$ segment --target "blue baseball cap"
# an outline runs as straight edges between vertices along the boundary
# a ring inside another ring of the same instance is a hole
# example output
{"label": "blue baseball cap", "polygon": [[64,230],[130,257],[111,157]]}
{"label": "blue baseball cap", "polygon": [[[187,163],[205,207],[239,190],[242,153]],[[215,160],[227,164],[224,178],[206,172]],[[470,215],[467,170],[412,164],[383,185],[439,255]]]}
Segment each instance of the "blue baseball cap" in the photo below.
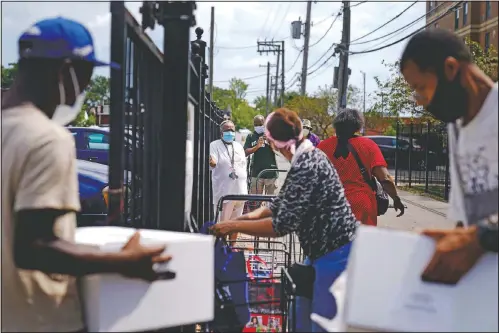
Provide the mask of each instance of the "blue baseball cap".
{"label": "blue baseball cap", "polygon": [[108,66],[119,69],[120,65],[113,63],[100,61],[96,59],[94,45],[92,37],[88,29],[78,22],[69,19],[58,17],[59,18],[48,19],[37,22],[21,35],[19,39],[19,56],[26,59],[33,58],[68,59],[84,60],[92,63],[96,66]]}

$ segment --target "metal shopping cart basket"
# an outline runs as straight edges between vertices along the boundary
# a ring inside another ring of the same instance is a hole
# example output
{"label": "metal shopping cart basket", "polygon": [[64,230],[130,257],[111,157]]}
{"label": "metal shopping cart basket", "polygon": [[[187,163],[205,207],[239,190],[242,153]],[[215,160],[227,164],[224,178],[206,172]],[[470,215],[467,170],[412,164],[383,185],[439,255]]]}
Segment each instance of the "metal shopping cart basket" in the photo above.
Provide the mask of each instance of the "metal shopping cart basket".
{"label": "metal shopping cart basket", "polygon": [[[287,173],[288,171],[289,170],[275,169],[265,169],[260,172],[259,173],[256,178],[256,190],[257,194],[261,188],[259,188],[259,180],[262,179],[262,176],[267,173],[273,172],[278,173]],[[244,210],[244,214],[254,210],[259,207],[264,203],[256,201],[246,201]],[[250,194],[251,188],[251,170],[252,169],[248,168],[248,191]],[[278,188],[276,188],[275,194],[279,193],[278,192]],[[262,193],[264,189],[262,189]]]}
{"label": "metal shopping cart basket", "polygon": [[[294,309],[294,286],[287,270],[295,260],[301,260],[300,255],[295,252],[296,243],[294,235],[290,235],[276,239],[260,239],[242,234],[231,249],[241,257],[244,256],[245,268],[244,279],[222,281],[215,279],[217,296],[215,300],[215,316],[235,316],[234,312],[239,312],[240,308],[248,309],[249,315],[248,322],[240,325],[232,320],[221,320],[227,323],[221,327],[219,319],[218,324],[209,323],[199,324],[199,330],[203,332],[292,332],[295,325],[288,320],[297,316],[288,316],[289,309]],[[221,198],[218,203],[215,222],[217,222],[223,207],[223,203],[227,201],[245,201],[268,202],[272,200],[274,196],[258,195],[228,195]],[[244,302],[234,302],[227,291],[232,285],[245,283],[247,287],[247,293]]]}

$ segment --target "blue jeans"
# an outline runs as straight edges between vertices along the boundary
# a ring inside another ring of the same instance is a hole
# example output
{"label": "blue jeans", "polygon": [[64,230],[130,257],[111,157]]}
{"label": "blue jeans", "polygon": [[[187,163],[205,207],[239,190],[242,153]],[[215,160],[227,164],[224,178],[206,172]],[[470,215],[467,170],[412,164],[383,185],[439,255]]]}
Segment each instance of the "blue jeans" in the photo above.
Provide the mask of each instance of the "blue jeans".
{"label": "blue jeans", "polygon": [[[337,311],[336,302],[333,295],[329,291],[330,287],[346,268],[352,242],[351,242],[315,260],[313,264],[316,274],[316,278],[314,283],[313,300],[303,297],[296,297],[296,332],[327,332],[310,319],[310,314],[315,313],[326,318],[333,319]],[[312,264],[311,260],[307,257],[304,262],[308,265]],[[292,307],[289,312],[291,318],[293,314]]]}

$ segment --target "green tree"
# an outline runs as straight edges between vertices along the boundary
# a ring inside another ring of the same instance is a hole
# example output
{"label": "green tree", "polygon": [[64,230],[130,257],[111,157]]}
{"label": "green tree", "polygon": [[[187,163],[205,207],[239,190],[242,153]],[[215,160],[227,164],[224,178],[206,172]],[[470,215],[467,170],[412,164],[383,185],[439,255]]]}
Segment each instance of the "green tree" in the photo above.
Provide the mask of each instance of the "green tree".
{"label": "green tree", "polygon": [[18,70],[18,66],[17,63],[10,63],[6,66],[8,67],[1,66],[1,88],[7,89],[11,87]]}
{"label": "green tree", "polygon": [[107,104],[110,100],[110,78],[103,76],[94,76],[91,80],[86,90],[85,101],[83,106],[76,119],[72,124],[75,126],[80,126],[84,127],[91,126],[96,124],[96,119],[94,115],[90,114],[90,108],[98,105]]}
{"label": "green tree", "polygon": [[497,51],[492,45],[486,50],[483,49],[480,44],[467,38],[464,40],[469,47],[471,52],[474,63],[487,75],[495,82],[499,81],[498,80],[498,55]]}
{"label": "green tree", "polygon": [[309,119],[313,125],[315,133],[322,138],[326,138],[332,134],[332,115],[328,110],[328,99],[323,96],[316,97],[302,96],[296,96],[285,105],[288,109],[296,112],[301,119]]}
{"label": "green tree", "polygon": [[249,105],[246,99],[248,84],[242,80],[237,78],[232,78],[229,82],[229,88],[227,89],[213,87],[212,98],[220,109],[227,109],[229,106],[232,112],[232,117],[237,129],[247,128],[249,129],[253,127],[253,118],[260,112]]}
{"label": "green tree", "polygon": [[[266,96],[257,96],[253,101],[254,107],[257,113],[264,115],[266,114],[267,110],[267,101]],[[272,107],[272,106],[269,100],[269,112],[271,111]]]}
{"label": "green tree", "polygon": [[[400,64],[398,61],[394,63],[387,63],[383,60],[382,63],[389,71],[389,76],[385,81],[375,77],[377,88],[373,96],[374,102],[369,110],[376,113],[380,113],[383,111],[388,114],[398,116],[404,113],[413,116],[422,116],[431,119],[433,118],[421,107],[416,106],[411,96],[413,91],[403,77],[400,71]],[[484,50],[479,43],[466,38],[465,41],[470,49],[474,63],[487,75],[496,82],[498,79],[498,58],[497,51],[491,46],[488,50]]]}

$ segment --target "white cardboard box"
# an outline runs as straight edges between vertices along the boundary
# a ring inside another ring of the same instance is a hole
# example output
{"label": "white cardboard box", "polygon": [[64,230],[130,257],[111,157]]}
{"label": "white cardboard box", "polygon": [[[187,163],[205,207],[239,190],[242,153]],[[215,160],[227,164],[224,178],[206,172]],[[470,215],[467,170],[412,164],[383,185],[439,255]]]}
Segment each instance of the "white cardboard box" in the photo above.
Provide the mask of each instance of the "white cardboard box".
{"label": "white cardboard box", "polygon": [[350,332],[365,329],[375,331],[384,331],[471,332],[498,332],[498,255],[491,253],[484,255],[473,269],[455,286],[449,286],[423,282],[420,277],[434,251],[434,241],[424,236],[413,233],[364,226],[359,229],[350,257],[347,270],[348,274],[345,320]]}
{"label": "white cardboard box", "polygon": [[[95,332],[141,331],[211,321],[214,315],[214,238],[210,236],[174,232],[150,230],[140,230],[141,242],[146,245],[167,244],[166,252],[173,257],[167,268],[177,274],[173,280],[160,280],[150,283],[139,280],[125,278],[117,274],[101,274],[89,276],[81,280],[85,318],[88,330]],[[80,244],[93,245],[107,251],[118,251],[136,230],[131,228],[109,227],[86,227],[77,229],[76,242]]]}

